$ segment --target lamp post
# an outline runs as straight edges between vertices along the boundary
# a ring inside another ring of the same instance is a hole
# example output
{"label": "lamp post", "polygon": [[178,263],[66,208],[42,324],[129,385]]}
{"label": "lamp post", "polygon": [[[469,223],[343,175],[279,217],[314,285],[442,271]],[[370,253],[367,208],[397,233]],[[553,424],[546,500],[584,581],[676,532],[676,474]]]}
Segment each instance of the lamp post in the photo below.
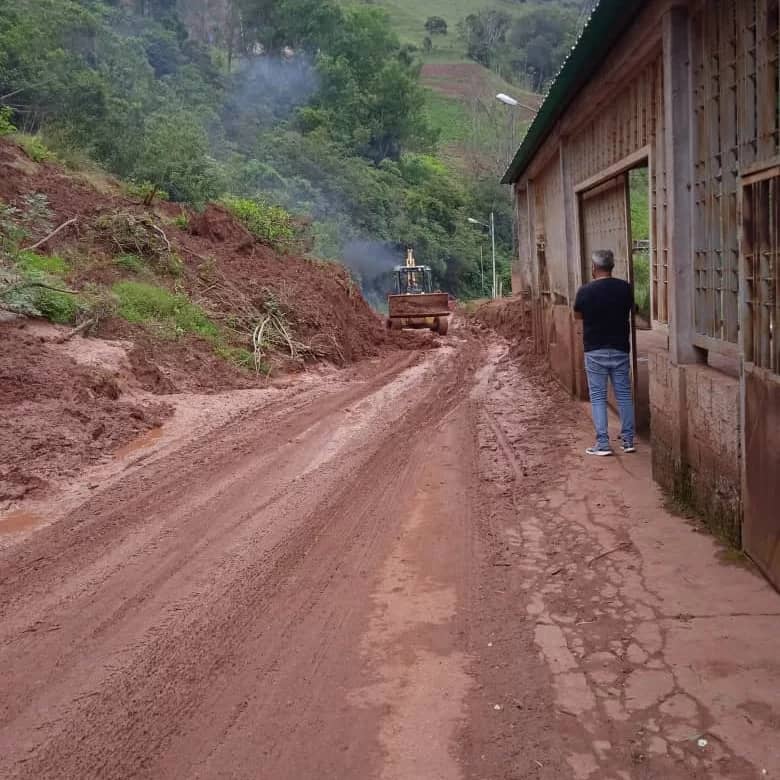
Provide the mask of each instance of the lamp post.
{"label": "lamp post", "polygon": [[[516,108],[522,108],[530,112],[534,115],[538,112],[538,108],[522,103],[516,99],[505,93],[499,93],[495,96],[497,100],[510,108],[509,123],[509,132],[507,142],[508,146],[506,162],[507,166],[511,165],[514,155],[517,150],[516,131]],[[514,195],[512,195],[513,204],[512,213],[512,257],[516,257],[517,251],[516,210],[516,204],[514,204]]]}
{"label": "lamp post", "polygon": [[538,109],[529,105],[521,103],[514,98],[504,93],[498,93],[495,98],[504,104],[513,107],[520,107],[530,111],[535,114]]}
{"label": "lamp post", "polygon": [[497,296],[496,258],[495,227],[494,212],[491,210],[489,223],[485,223],[479,220],[469,217],[467,219],[469,223],[488,228],[490,230],[492,251],[492,292],[491,296],[494,300]]}
{"label": "lamp post", "polygon": [[[507,141],[509,149],[507,156],[507,164],[511,163],[512,158],[516,149],[516,113],[513,109],[509,116],[509,136]],[[514,98],[504,93],[499,93],[495,96],[498,101],[512,109],[523,108],[535,114],[538,110],[531,106],[520,102]]]}

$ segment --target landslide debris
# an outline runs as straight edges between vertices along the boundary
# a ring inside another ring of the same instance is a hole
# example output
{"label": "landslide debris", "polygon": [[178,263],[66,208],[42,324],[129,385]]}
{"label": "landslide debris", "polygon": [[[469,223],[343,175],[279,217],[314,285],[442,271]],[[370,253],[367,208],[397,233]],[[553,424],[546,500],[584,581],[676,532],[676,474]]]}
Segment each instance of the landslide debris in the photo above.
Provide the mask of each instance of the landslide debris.
{"label": "landslide debris", "polygon": [[[73,172],[48,162],[35,163],[13,141],[0,140],[0,507],[42,487],[51,476],[64,474],[105,455],[166,418],[171,407],[153,397],[184,391],[208,392],[265,385],[269,376],[300,370],[316,361],[340,365],[374,356],[386,348],[409,347],[409,337],[390,336],[343,266],[281,251],[256,239],[224,205],[209,205],[200,212],[165,202],[150,205],[130,196],[124,185],[97,171]],[[123,359],[110,366],[73,359],[98,342],[121,345]]]}

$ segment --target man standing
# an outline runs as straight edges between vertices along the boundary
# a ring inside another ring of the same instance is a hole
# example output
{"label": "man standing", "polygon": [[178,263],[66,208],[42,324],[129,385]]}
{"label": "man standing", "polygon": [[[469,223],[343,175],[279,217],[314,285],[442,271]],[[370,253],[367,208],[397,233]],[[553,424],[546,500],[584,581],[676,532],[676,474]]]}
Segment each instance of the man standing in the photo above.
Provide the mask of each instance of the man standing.
{"label": "man standing", "polygon": [[630,316],[634,306],[633,290],[626,281],[611,277],[615,262],[613,252],[609,250],[597,250],[591,256],[593,281],[581,287],[577,293],[574,305],[575,316],[584,322],[583,332],[586,370],[597,442],[586,450],[588,455],[607,456],[614,454],[609,442],[607,405],[608,380],[612,381],[621,421],[622,450],[629,453],[635,452],[634,439],[634,412],[630,372]]}

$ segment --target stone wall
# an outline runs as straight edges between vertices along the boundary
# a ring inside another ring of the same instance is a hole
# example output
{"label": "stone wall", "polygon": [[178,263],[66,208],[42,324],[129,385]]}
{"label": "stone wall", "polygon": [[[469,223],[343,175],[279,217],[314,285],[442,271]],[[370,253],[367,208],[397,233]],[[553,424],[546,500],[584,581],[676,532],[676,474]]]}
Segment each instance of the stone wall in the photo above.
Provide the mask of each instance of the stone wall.
{"label": "stone wall", "polygon": [[548,346],[548,352],[551,368],[565,389],[570,393],[574,392],[573,358],[572,351],[572,317],[570,308],[566,305],[553,305],[551,312],[551,325],[550,340]]}
{"label": "stone wall", "polygon": [[652,454],[654,478],[683,502],[698,511],[714,531],[739,547],[742,510],[740,468],[739,381],[705,365],[676,366],[671,363],[667,352],[660,350],[649,353],[649,368]]}

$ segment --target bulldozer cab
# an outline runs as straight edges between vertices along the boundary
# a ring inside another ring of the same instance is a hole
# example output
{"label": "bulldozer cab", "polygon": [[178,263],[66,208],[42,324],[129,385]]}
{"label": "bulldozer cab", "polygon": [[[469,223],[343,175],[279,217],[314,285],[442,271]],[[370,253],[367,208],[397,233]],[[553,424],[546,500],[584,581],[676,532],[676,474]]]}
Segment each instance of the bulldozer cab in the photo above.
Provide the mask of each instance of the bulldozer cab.
{"label": "bulldozer cab", "polygon": [[412,249],[407,249],[406,265],[395,267],[396,292],[388,296],[388,308],[387,327],[391,329],[416,328],[429,328],[441,335],[446,335],[450,313],[447,293],[432,291],[433,282],[431,267],[417,264]]}
{"label": "bulldozer cab", "polygon": [[409,249],[407,252],[406,265],[395,267],[396,287],[396,294],[405,295],[414,295],[432,293],[432,273],[430,267],[427,266],[417,265],[413,254],[413,250]]}

